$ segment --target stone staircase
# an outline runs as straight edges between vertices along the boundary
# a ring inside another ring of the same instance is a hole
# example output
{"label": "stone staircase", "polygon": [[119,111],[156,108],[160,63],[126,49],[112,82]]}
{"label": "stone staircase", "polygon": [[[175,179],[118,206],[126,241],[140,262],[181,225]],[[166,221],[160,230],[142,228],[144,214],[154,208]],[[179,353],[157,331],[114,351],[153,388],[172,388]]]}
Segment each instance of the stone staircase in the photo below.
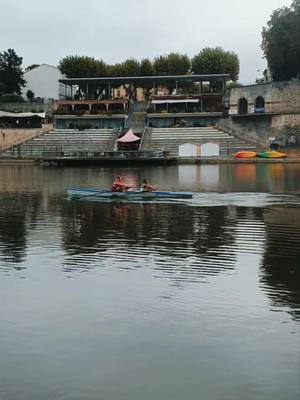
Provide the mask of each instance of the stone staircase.
{"label": "stone staircase", "polygon": [[147,116],[147,101],[136,101],[136,102],[132,104],[127,121],[126,122],[126,127],[125,125],[126,130],[131,129],[135,132],[134,133],[140,136],[143,132],[145,127],[145,123]]}
{"label": "stone staircase", "polygon": [[[147,116],[147,111],[146,113],[148,102],[146,101],[136,101],[131,105],[130,109],[123,132],[118,132],[124,134],[130,129],[132,129],[135,135],[139,136],[143,142],[143,135],[144,135]],[[117,135],[113,148],[114,150],[118,149],[117,141],[118,137]]]}
{"label": "stone staircase", "polygon": [[144,131],[146,116],[147,118],[147,113],[145,112],[136,112],[132,114],[132,117],[130,123],[130,127],[134,132],[136,134],[142,133]]}
{"label": "stone staircase", "polygon": [[168,152],[170,157],[178,157],[178,146],[185,143],[199,144],[209,142],[219,143],[220,147],[220,156],[227,156],[233,153],[243,150],[255,150],[256,148],[254,144],[250,144],[247,142],[221,130],[215,127],[197,127],[189,128],[183,127],[181,128],[147,128],[142,143],[141,150],[161,151],[164,150]]}
{"label": "stone staircase", "polygon": [[56,130],[28,141],[20,145],[15,146],[1,154],[2,158],[17,158],[40,159],[46,156],[52,157],[59,156],[70,157],[75,156],[79,156],[84,153],[87,154],[94,154],[113,150],[113,148],[117,134],[113,129],[103,129],[101,130],[75,131],[76,130]]}

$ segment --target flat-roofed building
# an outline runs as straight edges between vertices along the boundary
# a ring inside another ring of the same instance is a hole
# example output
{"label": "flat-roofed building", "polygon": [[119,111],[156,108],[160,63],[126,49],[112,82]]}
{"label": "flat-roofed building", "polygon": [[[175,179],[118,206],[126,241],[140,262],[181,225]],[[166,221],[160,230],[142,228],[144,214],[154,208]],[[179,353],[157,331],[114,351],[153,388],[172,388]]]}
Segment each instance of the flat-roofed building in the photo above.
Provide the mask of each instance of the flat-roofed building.
{"label": "flat-roofed building", "polygon": [[60,79],[64,78],[58,67],[46,64],[42,64],[38,66],[29,70],[24,73],[24,78],[26,82],[26,86],[23,88],[22,93],[23,97],[26,97],[27,90],[30,90],[34,93],[36,98],[40,98],[46,101],[50,99],[53,100],[57,100],[60,98],[59,93],[64,93],[65,96],[71,96],[71,89],[69,86],[65,87],[64,83],[59,83]]}

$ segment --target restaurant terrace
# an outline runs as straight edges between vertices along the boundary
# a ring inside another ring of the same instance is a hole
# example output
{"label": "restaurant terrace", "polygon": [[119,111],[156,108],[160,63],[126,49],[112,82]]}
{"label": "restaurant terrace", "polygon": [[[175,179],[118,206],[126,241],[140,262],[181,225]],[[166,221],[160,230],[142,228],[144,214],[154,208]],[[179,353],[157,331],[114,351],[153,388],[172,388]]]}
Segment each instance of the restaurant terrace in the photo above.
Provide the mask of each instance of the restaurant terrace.
{"label": "restaurant terrace", "polygon": [[[71,98],[96,100],[105,99],[111,100],[117,97],[126,97],[136,101],[136,88],[146,88],[150,91],[152,95],[157,95],[160,87],[168,87],[170,91],[169,95],[173,93],[178,94],[182,92],[186,93],[186,89],[189,85],[198,84],[198,94],[202,94],[204,91],[212,93],[224,93],[226,82],[229,78],[229,74],[211,74],[203,75],[192,74],[188,75],[166,75],[144,76],[95,77],[85,78],[65,78],[58,81],[65,86],[61,86],[60,99],[70,99],[67,94],[71,92]],[[126,96],[117,96],[117,89],[121,87],[126,88]],[[70,86],[70,91],[65,90]]]}
{"label": "restaurant terrace", "polygon": [[[226,83],[230,78],[228,74],[191,74],[187,75],[165,75],[143,76],[120,76],[77,78],[65,78],[59,80],[61,88],[70,88],[70,90],[62,90],[55,114],[56,128],[68,128],[80,126],[80,119],[84,120],[84,125],[93,128],[116,128],[127,125],[126,120],[130,121],[132,114],[138,111],[147,114],[141,120],[140,129],[145,124],[152,126],[171,126],[184,123],[191,126],[207,124],[213,122],[207,119],[207,113],[218,119],[224,111],[224,98]],[[206,119],[202,121],[198,120],[205,115]]]}

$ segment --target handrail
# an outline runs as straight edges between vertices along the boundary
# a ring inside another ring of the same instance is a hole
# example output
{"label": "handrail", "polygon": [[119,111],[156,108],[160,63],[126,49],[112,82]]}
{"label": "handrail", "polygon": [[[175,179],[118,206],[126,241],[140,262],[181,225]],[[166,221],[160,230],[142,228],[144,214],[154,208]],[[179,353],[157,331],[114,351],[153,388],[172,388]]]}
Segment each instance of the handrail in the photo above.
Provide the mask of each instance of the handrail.
{"label": "handrail", "polygon": [[116,128],[112,131],[114,131],[113,134],[114,132],[113,144],[112,149],[114,152],[116,148],[117,150],[117,140],[122,130],[122,127],[118,128],[120,129]]}
{"label": "handrail", "polygon": [[140,142],[139,149],[141,152],[142,148],[144,141],[147,129],[147,128],[145,125],[144,128],[142,138]]}
{"label": "handrail", "polygon": [[57,146],[56,151],[43,149],[40,155],[33,155],[31,150],[30,154],[23,154],[20,146],[17,146],[13,148],[12,147],[10,156],[0,156],[0,158],[13,158],[15,159],[20,158],[24,159],[25,158],[37,160],[56,160],[54,159],[63,160],[82,160],[84,159],[89,160],[116,159],[120,160],[125,159],[130,159],[157,158],[164,159],[165,155],[163,151],[103,151],[105,152],[97,151],[99,152],[91,151],[82,151],[66,152],[62,146]]}

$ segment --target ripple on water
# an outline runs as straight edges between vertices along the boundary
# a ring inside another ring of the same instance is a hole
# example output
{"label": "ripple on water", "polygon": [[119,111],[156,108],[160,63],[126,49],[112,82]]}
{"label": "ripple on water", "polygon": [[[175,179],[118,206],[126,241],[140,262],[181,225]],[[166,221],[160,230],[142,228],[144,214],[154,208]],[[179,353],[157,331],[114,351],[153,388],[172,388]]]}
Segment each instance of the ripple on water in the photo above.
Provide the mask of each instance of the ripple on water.
{"label": "ripple on water", "polygon": [[[299,244],[300,232],[299,197],[254,193],[206,193],[197,195],[191,202],[122,204],[79,202],[69,202],[64,197],[64,187],[71,182],[98,182],[100,169],[39,169],[40,177],[39,183],[31,176],[26,182],[26,186],[39,185],[37,192],[0,194],[0,283],[1,305],[0,322],[2,335],[0,373],[3,383],[2,397],[18,397],[51,399],[69,395],[87,399],[106,398],[140,398],[140,392],[147,398],[160,398],[162,392],[166,398],[198,398],[200,390],[210,398],[240,399],[241,393],[247,398],[269,399],[295,398],[298,373],[298,337],[295,333],[299,322]],[[237,186],[226,165],[224,187]],[[263,187],[270,188],[270,175],[263,179]],[[157,175],[168,176],[166,167]],[[102,173],[111,179],[110,170]],[[177,169],[171,169],[177,180]],[[293,178],[293,189],[298,189]]]}

